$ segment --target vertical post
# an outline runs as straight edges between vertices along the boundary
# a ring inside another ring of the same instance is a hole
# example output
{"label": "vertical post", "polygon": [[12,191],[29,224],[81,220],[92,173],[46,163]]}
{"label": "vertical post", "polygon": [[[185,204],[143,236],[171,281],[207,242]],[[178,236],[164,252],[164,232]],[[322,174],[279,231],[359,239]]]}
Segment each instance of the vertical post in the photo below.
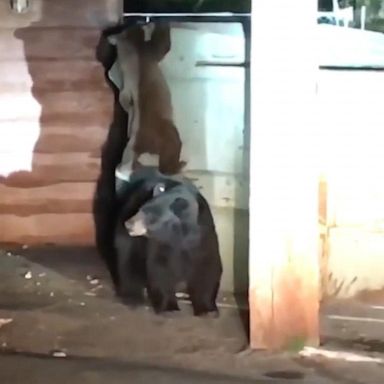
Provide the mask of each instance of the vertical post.
{"label": "vertical post", "polygon": [[252,0],[251,102],[250,219],[250,258],[249,269],[250,335],[251,347],[264,349],[299,348],[305,345],[317,345],[319,341],[319,313],[318,206],[318,191],[316,141],[314,107],[317,65],[316,54],[316,0],[298,0],[294,6],[284,0]]}
{"label": "vertical post", "polygon": [[25,13],[29,8],[30,7],[29,0],[10,0],[11,9],[15,11],[17,13]]}
{"label": "vertical post", "polygon": [[361,5],[360,22],[360,28],[363,30],[365,30],[366,18],[366,7],[364,4],[362,7]]}

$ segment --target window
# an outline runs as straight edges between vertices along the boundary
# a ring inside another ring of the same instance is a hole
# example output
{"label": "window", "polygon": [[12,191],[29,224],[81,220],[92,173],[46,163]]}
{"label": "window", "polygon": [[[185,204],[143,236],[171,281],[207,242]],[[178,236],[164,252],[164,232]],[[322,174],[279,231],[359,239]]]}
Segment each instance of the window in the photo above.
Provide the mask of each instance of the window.
{"label": "window", "polygon": [[319,27],[319,35],[320,67],[350,67],[384,69],[384,0],[318,0],[318,9],[317,20]]}

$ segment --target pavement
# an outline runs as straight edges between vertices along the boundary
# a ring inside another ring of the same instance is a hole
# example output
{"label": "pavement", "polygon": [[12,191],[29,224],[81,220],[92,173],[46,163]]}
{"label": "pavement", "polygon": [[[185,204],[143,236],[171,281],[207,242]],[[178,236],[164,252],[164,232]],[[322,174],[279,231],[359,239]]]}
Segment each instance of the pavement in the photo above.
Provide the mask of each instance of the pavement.
{"label": "pavement", "polygon": [[227,383],[266,383],[270,380],[248,380],[232,378],[224,376],[204,374],[183,370],[158,367],[134,363],[110,361],[95,358],[65,359],[60,360],[56,359],[47,359],[43,357],[14,355],[12,356],[0,356],[0,362],[1,378],[3,383],[23,384],[27,383],[32,384],[49,383],[64,384],[69,383],[74,384],[119,383],[140,383],[177,384],[182,383],[187,384],[208,383],[212,384]]}
{"label": "pavement", "polygon": [[[303,382],[303,376],[297,373],[290,376],[286,379],[260,378],[250,379],[226,375],[212,374],[192,371],[183,369],[171,368],[146,364],[133,363],[94,358],[86,358],[48,359],[44,357],[33,356],[9,355],[0,357],[0,366],[2,383],[25,384],[53,383],[58,384],[84,384],[125,383],[150,384],[155,382],[159,384],[203,384],[248,384],[252,383],[261,384],[281,383],[287,381],[296,383]],[[316,384],[329,383],[329,380],[319,379],[313,379],[309,382]]]}
{"label": "pavement", "polygon": [[293,351],[276,354],[248,350],[244,313],[237,308],[235,300],[229,295],[221,294],[220,299],[221,315],[219,319],[201,319],[191,316],[191,308],[187,302],[182,303],[182,311],[177,315],[155,316],[148,306],[131,311],[114,297],[107,274],[93,249],[46,248],[42,249],[16,249],[0,252],[0,384],[89,383],[150,383],[154,382],[211,383],[221,382],[242,383],[299,383],[318,384],[347,383],[358,384],[362,383],[377,384],[384,382],[384,304],[383,297],[378,297],[375,302],[333,300],[323,306],[321,319],[322,347],[318,350],[307,350],[305,355]]}

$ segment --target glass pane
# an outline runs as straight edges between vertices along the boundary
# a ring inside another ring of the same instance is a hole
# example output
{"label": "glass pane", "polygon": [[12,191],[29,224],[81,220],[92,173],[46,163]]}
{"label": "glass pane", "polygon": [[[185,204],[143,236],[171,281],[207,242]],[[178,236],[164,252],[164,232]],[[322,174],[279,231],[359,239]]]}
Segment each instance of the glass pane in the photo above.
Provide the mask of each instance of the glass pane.
{"label": "glass pane", "polygon": [[319,0],[318,3],[318,10],[321,11],[331,12],[333,8],[333,0]]}
{"label": "glass pane", "polygon": [[384,68],[384,1],[380,0],[318,0],[318,14],[317,19],[319,31],[319,52],[320,66],[343,67],[347,68],[352,67],[365,67]]}

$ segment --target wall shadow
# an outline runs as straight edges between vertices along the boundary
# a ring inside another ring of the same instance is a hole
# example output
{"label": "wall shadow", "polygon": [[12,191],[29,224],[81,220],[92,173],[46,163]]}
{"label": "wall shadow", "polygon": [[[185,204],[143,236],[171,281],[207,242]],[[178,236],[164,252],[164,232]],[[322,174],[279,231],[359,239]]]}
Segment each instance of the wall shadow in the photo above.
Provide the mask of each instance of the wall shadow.
{"label": "wall shadow", "polygon": [[[38,138],[32,150],[31,170],[16,171],[1,179],[2,184],[14,188],[31,190],[30,198],[25,197],[23,202],[8,208],[9,212],[4,212],[15,216],[14,227],[14,238],[22,238],[26,242],[39,240],[43,243],[53,237],[59,243],[70,240],[76,243],[89,243],[92,230],[89,225],[90,202],[87,198],[99,171],[99,157],[100,145],[105,135],[105,123],[110,123],[111,97],[95,57],[95,49],[100,32],[100,25],[107,23],[111,14],[108,3],[103,0],[95,0],[90,8],[90,1],[60,0],[36,0],[30,2],[31,7],[24,15],[14,16],[16,25],[20,16],[20,25],[26,25],[25,20],[33,20],[26,26],[15,28],[13,36],[18,43],[11,46],[22,47],[16,59],[27,66],[27,70],[32,81],[30,92],[23,90],[24,94],[41,107],[40,116],[29,116],[30,105],[19,106],[21,113],[14,119],[20,119],[26,115],[25,135],[31,135],[29,128],[31,122],[39,127]],[[69,221],[57,220],[60,214],[65,214]],[[76,192],[66,195],[65,191],[71,192],[71,184]],[[71,231],[71,224],[76,230]],[[71,238],[79,227],[79,231]],[[22,234],[26,228],[27,234]]]}
{"label": "wall shadow", "polygon": [[[31,95],[41,107],[41,111],[39,119],[40,133],[33,149],[33,154],[31,172],[23,171],[14,172],[7,178],[7,182],[13,186],[29,188],[46,186],[49,182],[39,175],[38,169],[39,165],[38,156],[39,148],[44,154],[43,138],[47,133],[50,124],[52,120],[52,101],[49,100],[49,92],[52,91],[50,82],[43,71],[43,68],[49,65],[49,47],[45,52],[42,42],[44,34],[48,27],[51,14],[49,7],[49,3],[45,1],[41,1],[40,16],[38,21],[34,21],[27,27],[15,29],[14,37],[22,42],[26,62],[29,74],[32,80]],[[32,2],[29,9],[25,12],[34,12]]]}
{"label": "wall shadow", "polygon": [[[41,1],[38,7],[34,7],[31,3],[28,9],[24,11],[24,14],[32,13],[32,20],[35,13],[39,21],[33,21],[27,26],[20,28],[15,28],[13,37],[22,42],[22,52],[18,52],[18,60],[23,61],[22,56],[24,54],[26,67],[32,81],[31,92],[31,98],[37,102],[41,108],[41,113],[38,120],[39,128],[39,134],[32,150],[33,154],[30,171],[22,170],[17,170],[11,173],[6,177],[1,177],[2,184],[17,187],[26,188],[44,186],[44,181],[40,179],[34,174],[35,166],[35,151],[40,145],[41,137],[46,129],[43,116],[46,112],[47,99],[43,97],[42,93],[47,87],[46,81],[38,70],[37,66],[42,60],[37,53],[39,50],[37,47],[39,38],[38,36],[39,28],[46,28],[47,24],[46,20],[47,12],[46,1]],[[13,11],[9,11],[16,21],[19,16],[20,21],[23,26],[22,16]],[[17,214],[19,212],[11,212]],[[18,118],[18,115],[13,118]],[[30,133],[26,132],[27,136]]]}

